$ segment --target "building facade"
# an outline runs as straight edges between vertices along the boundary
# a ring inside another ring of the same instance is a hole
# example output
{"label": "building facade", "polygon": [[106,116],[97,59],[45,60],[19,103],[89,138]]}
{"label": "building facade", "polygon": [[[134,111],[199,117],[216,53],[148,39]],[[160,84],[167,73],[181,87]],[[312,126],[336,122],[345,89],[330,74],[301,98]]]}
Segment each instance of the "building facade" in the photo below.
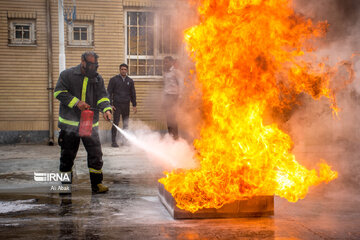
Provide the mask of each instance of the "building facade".
{"label": "building facade", "polygon": [[[166,129],[160,103],[162,87],[162,60],[165,55],[176,55],[181,51],[181,33],[173,13],[184,0],[173,0],[169,1],[161,0],[100,0],[96,1],[86,0],[63,0],[63,5],[59,4],[59,0],[0,0],[0,128],[0,143],[39,142],[51,142],[56,141],[59,102],[53,98],[53,90],[59,75],[59,12],[65,12],[65,18],[64,26],[65,64],[66,68],[79,64],[81,54],[86,51],[95,51],[99,56],[99,73],[104,77],[106,87],[110,78],[119,73],[119,65],[124,62],[129,65],[129,74],[134,80],[137,93],[138,111],[136,115],[130,115],[130,119],[139,119],[155,130]],[[107,132],[111,125],[103,120],[100,123],[100,131]],[[72,11],[75,4],[76,14]]]}

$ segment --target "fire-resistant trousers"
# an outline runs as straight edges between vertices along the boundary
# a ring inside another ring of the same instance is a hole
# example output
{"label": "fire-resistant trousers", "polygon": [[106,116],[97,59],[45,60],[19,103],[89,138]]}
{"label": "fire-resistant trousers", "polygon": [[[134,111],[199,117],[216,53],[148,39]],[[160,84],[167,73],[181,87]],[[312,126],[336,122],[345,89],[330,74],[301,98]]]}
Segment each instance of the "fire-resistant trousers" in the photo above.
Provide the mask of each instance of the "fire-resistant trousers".
{"label": "fire-resistant trousers", "polygon": [[[123,125],[123,129],[127,129],[128,127],[129,116],[130,110],[130,103],[121,103],[113,105],[116,107],[115,108],[113,116],[114,120],[113,122],[117,127],[120,121],[120,114],[122,117]],[[112,142],[114,143],[116,142],[116,138],[117,130],[113,125],[111,130],[112,134]],[[125,139],[122,139],[122,141],[125,141]]]}
{"label": "fire-resistant trousers", "polygon": [[80,142],[80,138],[81,139],[87,152],[87,161],[90,174],[91,185],[94,186],[102,182],[103,178],[102,169],[103,164],[102,155],[101,145],[97,129],[93,128],[92,135],[89,137],[79,137],[78,132],[70,132],[63,130],[60,131],[58,142],[61,147],[60,168],[60,172],[71,172],[74,162],[75,157],[76,157]]}

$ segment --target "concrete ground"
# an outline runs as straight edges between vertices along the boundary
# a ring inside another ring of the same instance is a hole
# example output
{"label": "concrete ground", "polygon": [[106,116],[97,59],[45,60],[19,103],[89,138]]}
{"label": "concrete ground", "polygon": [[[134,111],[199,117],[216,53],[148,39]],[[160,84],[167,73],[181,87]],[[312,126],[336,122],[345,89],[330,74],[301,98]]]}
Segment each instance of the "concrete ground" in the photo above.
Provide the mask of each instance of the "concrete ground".
{"label": "concrete ground", "polygon": [[37,193],[33,172],[56,172],[58,168],[59,146],[31,145],[12,145],[0,146],[0,239],[158,239],[360,239],[360,192],[333,191],[333,183],[313,188],[306,198],[295,203],[290,203],[284,199],[275,197],[275,213],[274,217],[225,219],[185,220],[174,220],[160,202],[157,196],[157,181],[162,175],[162,169],[152,164],[143,152],[126,147],[115,149],[103,144],[105,183],[111,187],[109,193],[101,195],[92,195],[89,185],[89,179],[86,161],[86,153],[81,146],[76,161],[76,173],[71,197],[67,196],[62,197],[54,193]]}

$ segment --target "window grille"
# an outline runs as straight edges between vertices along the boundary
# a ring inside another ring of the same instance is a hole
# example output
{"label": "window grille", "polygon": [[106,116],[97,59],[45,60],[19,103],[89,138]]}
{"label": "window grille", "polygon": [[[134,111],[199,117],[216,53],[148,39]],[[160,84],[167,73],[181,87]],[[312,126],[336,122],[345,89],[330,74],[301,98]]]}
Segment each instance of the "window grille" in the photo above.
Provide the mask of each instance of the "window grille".
{"label": "window grille", "polygon": [[33,20],[27,20],[16,19],[12,20],[9,20],[9,44],[12,45],[32,45],[36,44],[35,25],[35,21]]}
{"label": "window grille", "polygon": [[129,75],[136,76],[162,76],[162,60],[165,55],[176,55],[179,45],[179,38],[175,27],[172,23],[171,16],[161,15],[154,12],[142,12],[128,11],[126,17],[126,44],[127,42],[126,51],[127,63],[129,66]]}

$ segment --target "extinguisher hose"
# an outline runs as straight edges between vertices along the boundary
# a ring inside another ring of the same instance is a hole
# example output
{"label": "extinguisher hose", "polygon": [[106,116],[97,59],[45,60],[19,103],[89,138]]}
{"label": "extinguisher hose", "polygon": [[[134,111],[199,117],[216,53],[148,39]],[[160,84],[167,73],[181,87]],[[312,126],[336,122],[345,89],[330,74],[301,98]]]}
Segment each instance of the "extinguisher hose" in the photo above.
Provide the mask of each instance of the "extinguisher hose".
{"label": "extinguisher hose", "polygon": [[[93,111],[97,111],[95,110],[100,111],[102,110],[98,108],[97,108],[90,107],[89,109]],[[109,121],[111,124],[115,126],[114,122],[110,119]]]}
{"label": "extinguisher hose", "polygon": [[126,137],[123,130],[119,128],[115,123],[114,125],[114,123],[110,118],[109,122],[117,129],[119,129],[117,130],[121,132],[120,133]]}

